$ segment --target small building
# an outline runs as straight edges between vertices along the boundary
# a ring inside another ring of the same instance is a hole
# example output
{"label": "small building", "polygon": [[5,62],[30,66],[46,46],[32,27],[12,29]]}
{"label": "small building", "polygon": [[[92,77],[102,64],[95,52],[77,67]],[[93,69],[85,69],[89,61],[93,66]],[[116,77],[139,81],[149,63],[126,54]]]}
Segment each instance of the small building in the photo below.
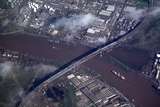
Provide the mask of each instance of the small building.
{"label": "small building", "polygon": [[99,14],[99,15],[108,16],[108,17],[111,16],[112,12],[112,11],[101,10]]}
{"label": "small building", "polygon": [[107,11],[109,11],[113,12],[115,10],[115,6],[113,5],[108,5]]}
{"label": "small building", "polygon": [[153,71],[152,69],[153,76],[155,80],[154,85],[156,89],[160,90],[160,53],[157,53],[156,56],[155,61],[153,67]]}
{"label": "small building", "polygon": [[75,77],[75,75],[73,74],[71,74],[66,77],[69,79],[71,79]]}
{"label": "small building", "polygon": [[95,32],[95,30],[91,28],[90,27],[87,31],[87,33],[94,34]]}

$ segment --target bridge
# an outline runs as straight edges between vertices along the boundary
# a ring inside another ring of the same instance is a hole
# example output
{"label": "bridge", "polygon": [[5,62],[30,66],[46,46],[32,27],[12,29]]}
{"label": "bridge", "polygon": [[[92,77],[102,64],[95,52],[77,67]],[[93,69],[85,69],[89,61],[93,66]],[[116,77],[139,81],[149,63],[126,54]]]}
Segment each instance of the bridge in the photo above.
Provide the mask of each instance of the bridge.
{"label": "bridge", "polygon": [[[130,37],[127,36],[128,34],[129,33],[135,29],[131,29],[128,33],[120,36],[111,41],[108,42],[102,45],[92,49],[85,53],[77,57],[70,61],[66,64],[60,67],[55,71],[47,75],[43,78],[39,80],[35,81],[26,94],[30,93],[36,89],[37,89],[44,86],[49,83],[57,79],[66,74],[76,67],[86,62],[96,56],[107,50],[111,50],[113,47],[118,46],[123,42],[133,37],[130,36]],[[136,25],[138,26],[141,22],[140,22]]]}
{"label": "bridge", "polygon": [[[55,71],[51,73],[48,75],[47,75],[43,78],[34,82],[33,84],[28,90],[21,98],[22,98],[21,100],[16,103],[17,107],[22,104],[22,103],[27,97],[28,96],[33,94],[36,90],[41,89],[48,84],[59,78],[68,73],[76,67],[86,62],[96,56],[100,54],[105,51],[109,51],[115,47],[118,46],[125,41],[130,39],[134,37],[133,36],[140,30],[137,31],[139,25],[144,23],[145,23],[145,22],[141,20],[136,26],[134,29],[132,29],[127,33],[123,35],[119,36],[116,38],[102,45],[92,49],[85,53],[75,58],[64,65],[60,67]],[[142,21],[143,23],[141,24]],[[141,25],[140,27],[142,27]]]}

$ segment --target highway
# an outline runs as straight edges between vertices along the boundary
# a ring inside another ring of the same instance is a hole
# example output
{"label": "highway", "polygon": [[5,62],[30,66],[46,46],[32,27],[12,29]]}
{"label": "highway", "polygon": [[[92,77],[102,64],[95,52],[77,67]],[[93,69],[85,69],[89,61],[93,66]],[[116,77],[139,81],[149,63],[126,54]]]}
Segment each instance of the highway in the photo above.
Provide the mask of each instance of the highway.
{"label": "highway", "polygon": [[[92,49],[85,53],[77,57],[70,61],[66,64],[65,64],[52,73],[51,73],[48,75],[47,75],[43,78],[34,82],[32,86],[28,91],[27,94],[30,93],[36,89],[44,86],[44,85],[49,83],[59,78],[65,74],[69,72],[76,67],[86,62],[96,56],[107,50],[109,51],[110,50],[114,47],[118,46],[123,42],[131,38],[131,37],[126,36],[129,35],[127,34],[134,30],[135,29],[131,29],[128,33],[120,36],[111,41],[108,42],[102,45]],[[141,22],[140,22],[136,25],[138,26]]]}
{"label": "highway", "polygon": [[[135,73],[128,73],[124,75],[126,79],[121,81],[114,76],[112,72],[108,72],[112,70],[112,69],[112,67],[106,63],[102,62],[107,59],[105,52],[103,54],[104,56],[100,58],[100,57],[95,56],[97,57],[92,56],[94,52],[101,48],[101,50],[104,46],[104,45],[90,50],[89,52],[82,50],[84,49],[79,49],[83,52],[78,51],[74,48],[67,48],[68,51],[75,53],[75,56],[72,55],[63,48],[61,52],[58,52],[58,55],[58,56],[56,55],[53,53],[57,52],[55,48],[53,51],[49,50],[51,48],[47,48],[48,45],[46,41],[45,43],[41,42],[36,42],[38,37],[34,38],[26,36],[28,35],[20,35],[16,34],[17,36],[12,37],[14,36],[10,35],[1,38],[7,38],[2,40],[1,46],[11,50],[15,50],[19,52],[24,53],[29,52],[29,54],[33,54],[35,56],[39,56],[40,52],[43,50],[41,57],[52,59],[53,59],[54,61],[55,57],[50,57],[53,56],[53,55],[61,59],[59,56],[61,56],[64,60],[66,56],[67,57],[70,57],[63,66],[62,66],[52,73],[41,80],[36,82],[28,92],[29,93],[24,93],[22,97],[20,98],[20,102],[18,102],[17,107],[27,101],[36,94],[37,90],[42,89],[47,82],[44,81],[51,80],[48,82],[52,82],[52,80],[56,80],[58,76],[60,77],[64,76],[65,72],[63,75],[56,75],[58,74],[56,73],[61,74],[63,70],[64,72],[66,68],[67,73],[71,72],[67,70],[72,69],[73,68],[68,68],[71,67],[78,66],[81,63],[77,63],[78,65],[74,64],[75,63],[80,60],[83,61],[82,58],[88,56],[92,57],[85,62],[82,62],[82,67],[84,63],[86,67],[88,67],[95,70],[101,74],[105,80],[111,84],[117,89],[130,99],[130,100],[135,99],[135,104],[139,106],[150,107],[154,105],[159,105],[159,100],[158,102],[159,97],[154,92],[151,86],[151,83],[147,80]],[[149,20],[143,21],[135,30],[126,35],[120,37],[120,38],[116,39],[113,41],[105,44],[108,48],[105,50],[110,51],[114,50],[112,48],[118,45],[121,45],[121,42],[125,43],[127,38],[127,42],[129,38],[133,39],[141,30],[139,29],[144,28],[144,27],[148,21]],[[29,41],[33,45],[29,45],[24,41]],[[21,49],[18,45],[19,44],[22,44],[22,48]],[[113,69],[117,69],[120,70],[120,69],[113,66],[114,67]],[[39,49],[38,46],[43,47]],[[18,39],[13,39],[16,37]],[[30,41],[30,39],[33,40],[34,41]],[[65,57],[63,57],[61,55],[64,55]],[[70,62],[70,59],[74,59],[72,60]],[[27,44],[27,48],[25,45],[26,44]],[[92,54],[91,56],[88,54]],[[8,45],[6,44],[11,43]],[[26,43],[25,44],[23,44],[22,43]],[[13,44],[17,44],[17,45],[15,45]],[[13,48],[16,47],[17,46],[17,48]],[[20,37],[21,39],[18,38]],[[16,42],[11,42],[14,41]],[[42,44],[44,45],[39,45]],[[52,78],[55,77],[56,77],[56,78]],[[125,90],[128,89],[127,91]]]}
{"label": "highway", "polygon": [[[108,50],[112,49],[115,46],[117,46],[127,39],[129,38],[126,35],[132,31],[133,30],[135,29],[132,29],[127,33],[123,35],[119,36],[111,41],[108,42],[104,44],[92,49],[85,53],[77,57],[66,64],[60,67],[59,69],[52,73],[48,75],[39,81],[34,83],[33,85],[29,90],[29,92],[33,91],[36,87],[37,87],[37,88],[49,83],[57,79],[70,71],[76,67],[91,59],[99,54],[100,54],[105,51]],[[121,14],[123,10],[128,0],[125,0],[125,4],[122,9],[121,12]],[[118,21],[119,17],[115,20],[115,24]],[[141,21],[134,27],[136,28],[141,22]]]}
{"label": "highway", "polygon": [[[106,63],[103,63],[103,59],[104,61],[108,58],[106,57],[105,59],[105,52],[103,57],[102,58],[98,57],[99,58],[98,60],[96,55],[95,54],[96,57],[94,57],[93,53],[95,53],[95,51],[100,52],[96,54],[98,54],[102,52],[104,47],[105,46],[101,46],[99,47],[91,50],[91,51],[84,54],[83,55],[79,54],[77,54],[82,56],[76,57],[71,57],[70,59],[74,58],[73,60],[60,67],[57,71],[56,69],[56,73],[53,73],[48,76],[41,81],[37,81],[37,84],[33,85],[32,89],[27,93],[23,96],[21,97],[23,102],[21,104],[24,102],[28,101],[29,96],[31,95],[31,96],[35,94],[36,93],[38,88],[43,88],[43,85],[48,82],[52,82],[52,80],[56,80],[56,78],[64,76],[65,72],[69,73],[71,69],[79,65],[81,63],[87,64],[84,66],[86,66],[97,71],[98,72],[100,72],[105,80],[111,84],[117,89],[119,90],[132,101],[132,99],[136,99],[134,100],[135,102],[134,103],[141,107],[151,107],[154,105],[159,105],[159,101],[158,100],[159,98],[153,90],[150,82],[137,74],[137,75],[134,73],[128,73],[124,75],[126,79],[121,81],[114,76],[112,76],[113,74],[112,72],[108,72],[112,70],[112,67]],[[128,42],[128,39],[135,37],[141,30],[141,28],[145,28],[144,27],[148,21],[147,19],[145,23],[144,20],[140,26],[139,26],[133,31],[127,35],[124,36],[119,38],[114,41],[105,44],[107,48],[106,50],[109,51],[114,47],[121,44],[121,42],[125,43],[126,39],[127,39]],[[12,49],[13,47],[8,46],[7,43],[9,44],[15,44],[17,41],[17,44],[26,43],[23,41],[29,41],[28,39],[24,38],[23,39],[25,40],[19,39],[15,42],[10,41],[15,37],[11,37],[13,35],[9,35],[11,38],[6,37],[6,39],[3,39],[1,40],[7,42],[3,44],[1,44],[1,46],[12,50]],[[35,45],[38,44],[36,48],[34,45],[34,44],[28,46],[29,48],[30,49],[26,49],[26,51],[20,51],[26,45],[22,45],[22,48],[14,48],[13,50],[15,50],[19,51],[23,53],[28,52],[28,50],[34,50],[38,47],[40,46],[41,42],[36,43]],[[49,52],[53,54],[48,54],[45,49],[50,49],[45,46],[41,50],[45,51],[43,55],[43,57],[48,58],[55,59],[55,57],[48,57],[54,55],[54,52],[52,51]],[[39,51],[35,54],[32,55],[38,56],[39,55]],[[17,36],[14,36],[17,38],[23,36],[21,35]],[[70,51],[75,51],[75,49],[71,49],[69,48]],[[89,59],[86,60],[85,58],[89,58],[87,57],[90,56]],[[58,53],[59,57],[60,56],[63,55]],[[62,53],[67,52],[62,50]],[[34,38],[30,37],[28,38],[32,39]],[[102,51],[96,51],[100,49]],[[71,53],[69,53],[68,55],[69,57]],[[13,45],[13,46],[17,46],[18,45]],[[82,62],[85,61],[86,63]],[[19,41],[22,40],[22,42]],[[29,53],[32,54],[32,52]],[[47,55],[47,56],[45,55],[46,53]],[[37,40],[36,38],[35,41]],[[35,47],[33,48],[30,47]],[[81,60],[80,62],[78,61]]]}

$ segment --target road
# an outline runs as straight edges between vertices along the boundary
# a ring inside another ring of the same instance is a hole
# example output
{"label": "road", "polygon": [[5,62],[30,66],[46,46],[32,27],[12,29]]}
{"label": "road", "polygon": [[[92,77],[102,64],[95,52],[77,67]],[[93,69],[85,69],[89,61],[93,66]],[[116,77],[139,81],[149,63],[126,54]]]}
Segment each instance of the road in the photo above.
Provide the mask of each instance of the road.
{"label": "road", "polygon": [[[68,63],[63,65],[58,69],[52,73],[46,76],[42,79],[35,82],[31,88],[30,88],[28,92],[30,93],[36,89],[44,86],[44,85],[49,83],[59,78],[65,74],[69,72],[76,67],[86,62],[96,56],[107,50],[111,50],[113,47],[118,46],[123,42],[127,40],[128,38],[132,38],[127,36],[130,32],[134,30],[133,28],[132,30],[130,30],[127,34],[123,35],[120,36],[102,45],[92,49],[81,55],[68,62]],[[140,22],[136,25],[138,26],[141,22]]]}
{"label": "road", "polygon": [[[82,67],[84,65],[100,73],[108,84],[110,84],[124,94],[128,98],[129,98],[131,102],[133,98],[134,100],[134,104],[135,104],[139,107],[157,107],[157,105],[160,105],[159,101],[159,97],[154,91],[152,87],[152,83],[150,81],[139,75],[135,72],[130,72],[123,74],[126,78],[126,80],[122,80],[118,79],[112,72],[109,71],[115,70],[118,71],[123,72],[120,68],[116,68],[115,65],[109,64],[110,63],[105,63],[108,59],[109,58],[105,55],[109,52],[103,52],[103,57],[97,56],[89,60],[83,64],[82,63]],[[62,70],[68,66],[70,66],[66,64],[73,64],[74,61],[73,60],[69,63],[66,62],[68,62],[72,59],[76,59],[77,57],[78,56],[88,51],[88,47],[86,50],[86,47],[81,47],[80,45],[76,46],[66,46],[66,44],[54,45],[58,48],[54,49],[49,48],[49,45],[46,38],[34,37],[28,35],[20,34],[15,34],[17,35],[0,36],[0,46],[5,48],[11,50],[17,51],[21,53],[28,53],[29,55],[38,56],[49,59],[55,60],[55,57],[59,61],[61,62],[65,60],[65,63],[61,63],[61,66],[62,65],[58,71]],[[141,30],[139,29],[143,29],[145,25],[146,27],[146,22],[148,22],[148,20],[146,20],[139,26],[133,31],[129,33],[129,35],[122,39],[120,40],[125,44],[124,39],[129,39],[135,37],[135,35],[138,35]],[[29,96],[31,95],[31,96],[35,94],[36,90],[40,84],[51,77],[51,74],[50,76],[49,76],[42,81],[38,81],[38,84],[34,85],[33,90],[23,96],[22,101],[28,101]],[[82,56],[78,58],[81,58],[85,56]],[[113,50],[112,48],[111,51]],[[52,76],[54,75],[53,73]]]}
{"label": "road", "polygon": [[[109,50],[113,48],[114,46],[118,46],[121,42],[125,41],[128,37],[125,36],[133,30],[135,29],[130,29],[132,30],[128,31],[129,32],[125,34],[118,37],[111,41],[110,41],[107,43],[103,45],[99,46],[96,48],[92,49],[85,53],[79,56],[72,60],[68,63],[59,68],[59,69],[52,74],[48,75],[41,80],[40,85],[39,83],[37,84],[36,82],[35,86],[33,85],[30,90],[31,91],[35,89],[33,88],[40,87],[55,80],[56,79],[57,79],[70,71],[75,68],[75,67],[80,65],[101,53],[107,50]],[[122,9],[120,14],[122,14],[122,12],[128,0],[125,0],[125,2]],[[119,14],[119,17],[115,20],[115,24],[116,22],[120,16]],[[135,28],[141,23],[140,21]]]}
{"label": "road", "polygon": [[25,93],[27,94],[23,96],[21,100],[17,103],[17,107],[21,104],[22,104],[23,101],[28,100],[25,98],[29,98],[27,96],[33,95],[34,92],[39,89],[43,89],[43,87],[59,78],[68,73],[73,69],[78,66],[79,66],[84,63],[96,56],[107,50],[110,50],[116,46],[120,45],[123,42],[128,38],[126,35],[123,35],[103,45],[96,48],[92,49],[85,53],[75,58],[66,64],[62,66],[55,71],[46,76],[40,80],[39,80],[34,83],[33,84],[31,88]]}

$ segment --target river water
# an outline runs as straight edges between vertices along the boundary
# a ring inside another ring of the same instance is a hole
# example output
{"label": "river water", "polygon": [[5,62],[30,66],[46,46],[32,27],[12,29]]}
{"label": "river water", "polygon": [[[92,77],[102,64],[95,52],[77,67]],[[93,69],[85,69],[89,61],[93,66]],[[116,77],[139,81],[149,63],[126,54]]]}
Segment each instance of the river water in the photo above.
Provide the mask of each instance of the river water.
{"label": "river water", "polygon": [[[148,55],[144,55],[144,51],[138,51],[137,49],[135,53],[134,48],[132,51],[128,51],[128,48],[126,48],[120,47],[122,48],[117,48],[109,53],[103,53],[103,57],[98,56],[90,60],[82,65],[83,66],[81,67],[86,66],[98,72],[102,75],[103,79],[112,86],[119,90],[132,101],[136,104],[137,107],[160,107],[160,95],[158,95],[152,87],[152,83],[141,75],[140,73],[131,71],[132,72],[127,72],[119,66],[118,66],[113,63],[108,60],[112,60],[108,56],[112,56],[120,60],[122,60],[122,62],[126,63],[133,62],[128,65],[136,64],[132,66],[129,66],[134,69],[134,67],[137,72],[139,68],[144,65],[147,60],[149,59]],[[83,53],[88,51],[90,48],[84,46],[64,43],[55,43],[52,47],[46,38],[42,38],[33,36],[26,35],[28,34],[21,34],[16,34],[8,36],[0,36],[0,47],[15,51],[17,51],[21,53],[27,53],[34,56],[37,56],[53,60],[61,65],[75,58]],[[126,79],[124,81],[113,74],[112,70],[114,70],[121,73]],[[124,52],[131,57],[124,56]],[[136,57],[139,60],[135,60]]]}

